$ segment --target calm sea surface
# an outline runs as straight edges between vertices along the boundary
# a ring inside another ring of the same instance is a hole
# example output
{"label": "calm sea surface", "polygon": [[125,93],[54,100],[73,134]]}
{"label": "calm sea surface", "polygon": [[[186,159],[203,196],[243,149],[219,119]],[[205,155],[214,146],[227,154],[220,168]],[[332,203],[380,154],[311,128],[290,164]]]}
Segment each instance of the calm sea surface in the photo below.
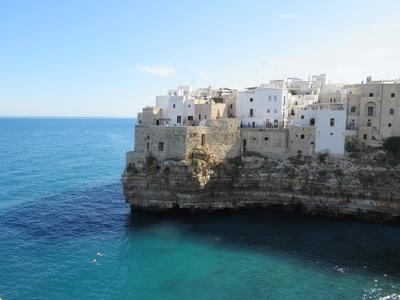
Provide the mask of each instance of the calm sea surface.
{"label": "calm sea surface", "polygon": [[131,214],[129,207],[125,205],[120,180],[124,165],[124,152],[133,148],[133,120],[115,119],[0,119],[0,298],[6,299],[375,299],[392,294],[400,294],[400,226],[371,224],[356,221],[313,218],[290,214],[263,212],[252,212],[165,216],[161,217],[142,213]]}

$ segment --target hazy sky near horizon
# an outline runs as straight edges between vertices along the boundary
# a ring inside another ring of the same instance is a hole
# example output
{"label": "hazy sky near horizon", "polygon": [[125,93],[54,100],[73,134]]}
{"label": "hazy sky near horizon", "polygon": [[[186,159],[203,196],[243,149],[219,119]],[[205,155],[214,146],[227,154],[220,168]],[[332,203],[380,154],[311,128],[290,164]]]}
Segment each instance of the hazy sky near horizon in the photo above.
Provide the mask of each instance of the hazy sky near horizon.
{"label": "hazy sky near horizon", "polygon": [[336,82],[361,82],[368,74],[377,79],[400,78],[400,4],[399,0],[273,1],[262,0],[232,1],[117,1],[87,0],[43,1],[10,1],[0,1],[0,116],[134,116],[143,106],[154,104],[156,95],[182,84],[190,84],[196,87],[208,86],[242,88],[272,79],[279,79],[289,76],[306,77],[310,74],[328,73],[328,80]]}

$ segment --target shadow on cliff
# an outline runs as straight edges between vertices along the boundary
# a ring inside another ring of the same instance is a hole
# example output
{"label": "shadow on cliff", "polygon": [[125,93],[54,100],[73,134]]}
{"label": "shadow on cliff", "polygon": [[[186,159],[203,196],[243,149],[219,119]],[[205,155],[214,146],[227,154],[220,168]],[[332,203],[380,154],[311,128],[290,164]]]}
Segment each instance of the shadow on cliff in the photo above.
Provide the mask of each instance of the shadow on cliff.
{"label": "shadow on cliff", "polygon": [[185,228],[182,238],[198,238],[203,242],[208,242],[217,246],[251,250],[266,254],[276,254],[289,255],[312,264],[325,264],[327,268],[341,272],[347,269],[353,271],[368,272],[378,276],[388,275],[400,279],[400,226],[393,224],[373,224],[361,221],[345,219],[336,220],[327,218],[306,216],[296,213],[283,212],[267,210],[246,210],[244,211],[222,211],[210,213],[193,213],[181,211],[159,214],[155,214],[138,211],[132,211],[129,222],[129,227],[135,231],[144,231],[161,223],[167,223]]}

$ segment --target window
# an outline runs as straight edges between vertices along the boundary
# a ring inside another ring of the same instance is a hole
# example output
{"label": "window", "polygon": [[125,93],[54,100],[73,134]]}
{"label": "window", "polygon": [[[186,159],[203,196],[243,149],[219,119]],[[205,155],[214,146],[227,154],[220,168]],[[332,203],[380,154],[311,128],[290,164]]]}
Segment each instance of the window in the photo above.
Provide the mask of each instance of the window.
{"label": "window", "polygon": [[148,141],[150,138],[150,136],[147,136]]}
{"label": "window", "polygon": [[250,117],[253,117],[254,113],[253,109],[250,109]]}
{"label": "window", "polygon": [[330,135],[333,136],[333,133],[331,131]]}
{"label": "window", "polygon": [[364,140],[367,140],[367,134],[364,134],[363,137]]}
{"label": "window", "polygon": [[177,105],[173,104],[173,108],[177,107],[175,106]]}
{"label": "window", "polygon": [[146,145],[146,149],[149,150],[149,142],[147,142]]}
{"label": "window", "polygon": [[351,110],[350,108],[351,113],[355,113],[356,111],[356,106],[351,106]]}
{"label": "window", "polygon": [[177,116],[177,123],[181,123],[181,116]]}
{"label": "window", "polygon": [[304,139],[305,135],[304,137],[304,134],[301,134],[300,138],[301,136],[301,139]]}
{"label": "window", "polygon": [[374,114],[374,107],[372,106],[368,106],[367,109],[367,115],[369,116],[373,116]]}
{"label": "window", "polygon": [[191,121],[193,120],[193,116],[188,116],[188,120]]}
{"label": "window", "polygon": [[253,137],[253,141],[256,141],[256,137]]}
{"label": "window", "polygon": [[389,111],[389,113],[390,115],[394,115],[394,108],[390,108]]}
{"label": "window", "polygon": [[314,126],[315,124],[315,119],[313,118],[311,119],[310,120],[310,126]]}
{"label": "window", "polygon": [[352,91],[349,91],[349,95],[352,95]]}
{"label": "window", "polygon": [[201,120],[201,114],[199,114],[199,120]]}
{"label": "window", "polygon": [[335,126],[335,118],[331,118],[330,121],[330,126],[333,127]]}
{"label": "window", "polygon": [[369,93],[369,97],[374,97],[374,93]]}
{"label": "window", "polygon": [[388,123],[388,127],[392,127],[392,123]]}
{"label": "window", "polygon": [[267,137],[265,137],[264,140],[267,141],[270,139]]}
{"label": "window", "polygon": [[277,96],[274,96],[274,101],[277,101]]}
{"label": "window", "polygon": [[369,118],[367,122],[367,127],[371,127],[371,121]]}
{"label": "window", "polygon": [[189,103],[188,107],[190,108],[191,106]]}
{"label": "window", "polygon": [[250,98],[250,102],[253,102],[253,98]]}
{"label": "window", "polygon": [[267,109],[267,113],[270,113],[270,109]]}
{"label": "window", "polygon": [[270,101],[272,100],[272,96],[270,94],[268,97],[269,102]]}
{"label": "window", "polygon": [[233,107],[233,105],[231,103],[230,106],[231,110]]}
{"label": "window", "polygon": [[247,140],[245,139],[243,139],[243,147],[244,149],[247,145]]}
{"label": "window", "polygon": [[395,98],[395,93],[391,93],[391,98]]}
{"label": "window", "polygon": [[158,151],[163,151],[164,149],[164,142],[159,142],[158,145]]}
{"label": "window", "polygon": [[206,134],[202,134],[201,137],[201,144],[203,147],[206,143]]}
{"label": "window", "polygon": [[274,113],[277,113],[277,109],[274,109]]}
{"label": "window", "polygon": [[304,119],[304,115],[301,115],[301,119]]}

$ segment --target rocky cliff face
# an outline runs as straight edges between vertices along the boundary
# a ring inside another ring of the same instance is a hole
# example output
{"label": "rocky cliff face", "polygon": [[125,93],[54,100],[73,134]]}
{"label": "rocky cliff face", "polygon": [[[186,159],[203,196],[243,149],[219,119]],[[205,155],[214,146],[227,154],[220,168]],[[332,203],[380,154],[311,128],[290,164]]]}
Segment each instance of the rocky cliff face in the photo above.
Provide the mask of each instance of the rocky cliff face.
{"label": "rocky cliff face", "polygon": [[137,209],[155,211],[182,208],[193,210],[205,210],[255,208],[280,208],[290,210],[299,210],[305,213],[339,217],[348,216],[380,221],[400,221],[400,167],[378,167],[346,160],[338,160],[327,158],[293,158],[287,161],[251,156],[220,162],[203,153],[195,153],[190,161],[169,161],[159,162],[150,158],[139,168],[133,165],[127,167],[122,177],[126,201]]}

